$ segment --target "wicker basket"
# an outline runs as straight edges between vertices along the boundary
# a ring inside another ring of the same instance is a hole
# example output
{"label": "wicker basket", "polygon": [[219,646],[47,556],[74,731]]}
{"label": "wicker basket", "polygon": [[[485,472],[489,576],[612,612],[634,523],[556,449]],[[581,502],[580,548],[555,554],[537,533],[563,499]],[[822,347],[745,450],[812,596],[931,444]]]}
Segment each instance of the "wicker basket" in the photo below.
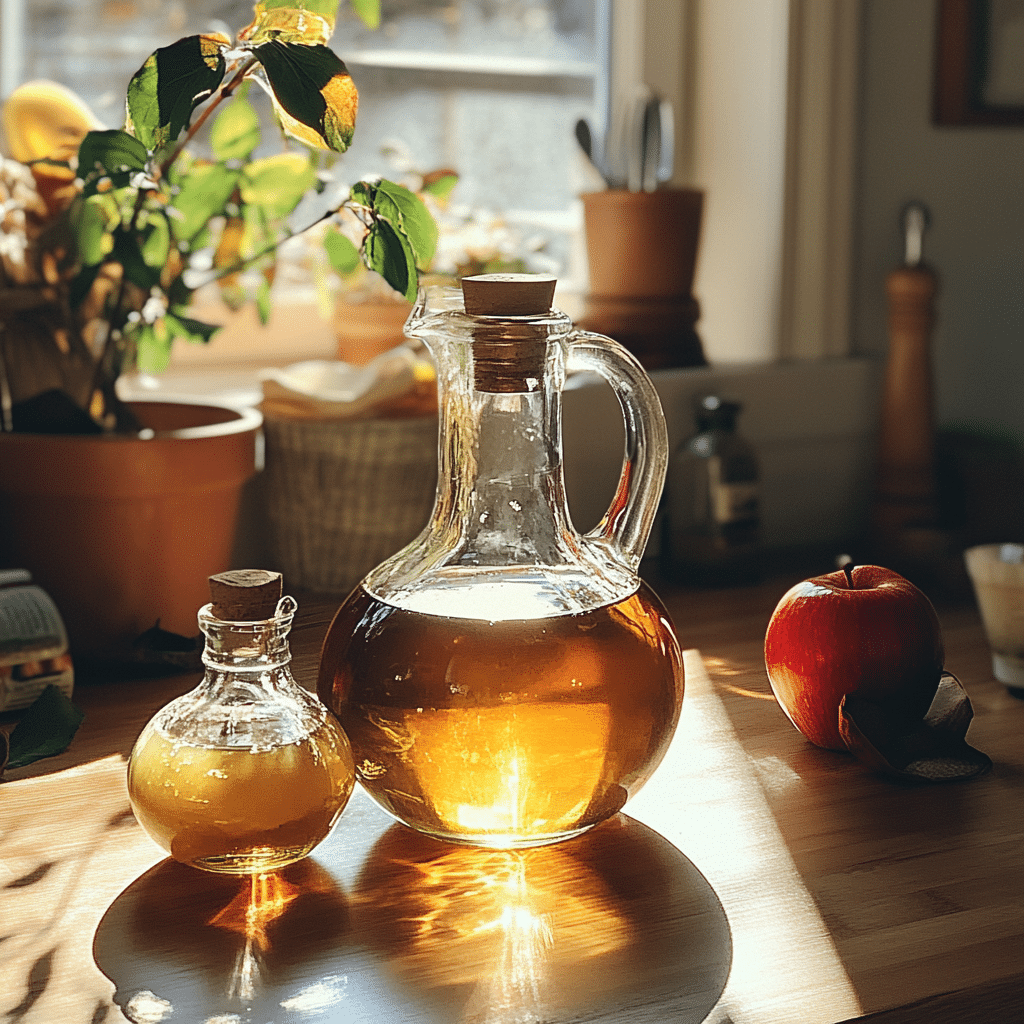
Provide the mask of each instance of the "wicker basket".
{"label": "wicker basket", "polygon": [[297,588],[329,593],[348,593],[371,569],[413,539],[427,523],[436,494],[438,425],[436,417],[331,421],[275,419],[265,418],[266,464],[262,482],[265,490],[271,556],[289,584]]}

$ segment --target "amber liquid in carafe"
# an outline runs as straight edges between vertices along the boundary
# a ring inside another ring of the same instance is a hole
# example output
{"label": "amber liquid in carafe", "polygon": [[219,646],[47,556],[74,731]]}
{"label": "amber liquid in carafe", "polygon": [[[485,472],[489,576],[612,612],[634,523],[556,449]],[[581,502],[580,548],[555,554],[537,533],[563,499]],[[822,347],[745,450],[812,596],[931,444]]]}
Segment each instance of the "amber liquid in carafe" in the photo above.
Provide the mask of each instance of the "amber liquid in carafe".
{"label": "amber liquid in carafe", "polygon": [[[307,855],[331,831],[354,783],[351,756],[337,725],[328,720],[308,735],[294,742],[261,750],[246,746],[200,746],[175,740],[151,721],[140,737],[130,765],[129,782],[134,812],[149,835],[178,860],[209,871],[235,874],[276,870]],[[286,788],[279,783],[282,778],[289,780]]]}
{"label": "amber liquid in carafe", "polygon": [[[380,601],[360,587],[340,609],[325,640],[319,680],[320,698],[337,713],[353,747],[357,772],[365,788],[387,810],[411,826],[441,838],[497,847],[537,845],[575,834],[609,817],[643,784],[661,760],[675,727],[684,684],[679,649],[663,606],[643,583],[626,599],[585,613],[526,619],[479,619],[413,611]],[[433,598],[441,610],[446,604],[442,593]]]}

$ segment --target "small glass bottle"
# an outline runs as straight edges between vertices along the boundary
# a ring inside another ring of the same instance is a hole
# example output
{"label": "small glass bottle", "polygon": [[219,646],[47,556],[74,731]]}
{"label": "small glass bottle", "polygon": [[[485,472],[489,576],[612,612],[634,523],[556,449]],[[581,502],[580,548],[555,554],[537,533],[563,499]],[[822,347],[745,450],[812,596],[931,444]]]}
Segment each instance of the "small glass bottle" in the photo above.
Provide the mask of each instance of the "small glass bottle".
{"label": "small glass bottle", "polygon": [[210,577],[212,602],[199,611],[199,625],[207,637],[203,657],[207,672],[199,686],[165,706],[144,728],[130,756],[127,787],[135,815],[151,838],[177,860],[208,871],[239,875],[271,871],[303,858],[328,835],[348,801],[354,785],[354,762],[348,739],[338,723],[317,698],[298,685],[291,674],[288,635],[297,606],[292,596],[282,597],[281,575],[260,570],[239,570]]}
{"label": "small glass bottle", "polygon": [[759,504],[759,466],[755,449],[736,431],[736,419],[742,407],[738,403],[725,401],[716,395],[703,396],[695,407],[696,432],[673,451],[667,472],[664,541],[664,560],[669,578],[678,583],[713,586],[755,582],[759,574],[760,519]]}

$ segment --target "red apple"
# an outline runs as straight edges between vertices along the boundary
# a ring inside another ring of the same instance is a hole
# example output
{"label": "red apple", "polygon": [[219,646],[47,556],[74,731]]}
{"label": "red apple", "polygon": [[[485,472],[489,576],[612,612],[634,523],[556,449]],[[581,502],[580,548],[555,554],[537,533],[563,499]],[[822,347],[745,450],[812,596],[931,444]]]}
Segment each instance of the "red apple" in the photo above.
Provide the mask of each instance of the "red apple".
{"label": "red apple", "polygon": [[845,694],[855,693],[883,705],[891,716],[912,721],[923,718],[937,689],[943,667],[944,655],[940,626],[932,604],[917,587],[892,570],[872,565],[851,567],[799,583],[783,596],[770,619],[765,638],[765,661],[769,680],[778,702],[798,730],[814,744],[829,749],[846,750],[839,728],[839,704]]}

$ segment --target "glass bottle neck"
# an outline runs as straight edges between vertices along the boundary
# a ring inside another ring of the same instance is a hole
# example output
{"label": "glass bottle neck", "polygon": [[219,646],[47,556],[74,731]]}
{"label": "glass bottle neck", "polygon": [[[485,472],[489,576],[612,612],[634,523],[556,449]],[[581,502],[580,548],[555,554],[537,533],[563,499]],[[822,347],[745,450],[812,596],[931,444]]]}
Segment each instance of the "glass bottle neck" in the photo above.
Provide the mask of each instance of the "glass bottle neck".
{"label": "glass bottle neck", "polygon": [[563,355],[557,343],[551,342],[546,360],[547,372],[531,381],[533,390],[494,392],[468,387],[464,376],[455,379],[439,373],[440,431],[439,492],[432,525],[460,547],[459,563],[466,565],[553,564],[564,559],[560,550],[571,533],[566,506],[562,473],[560,393]]}
{"label": "glass bottle neck", "polygon": [[205,606],[199,613],[199,625],[206,637],[202,661],[214,673],[233,673],[260,674],[282,669],[292,661],[288,638],[297,605],[293,598],[286,596],[278,603],[276,615],[270,619],[248,622],[234,622],[219,619],[212,614],[212,605]]}

